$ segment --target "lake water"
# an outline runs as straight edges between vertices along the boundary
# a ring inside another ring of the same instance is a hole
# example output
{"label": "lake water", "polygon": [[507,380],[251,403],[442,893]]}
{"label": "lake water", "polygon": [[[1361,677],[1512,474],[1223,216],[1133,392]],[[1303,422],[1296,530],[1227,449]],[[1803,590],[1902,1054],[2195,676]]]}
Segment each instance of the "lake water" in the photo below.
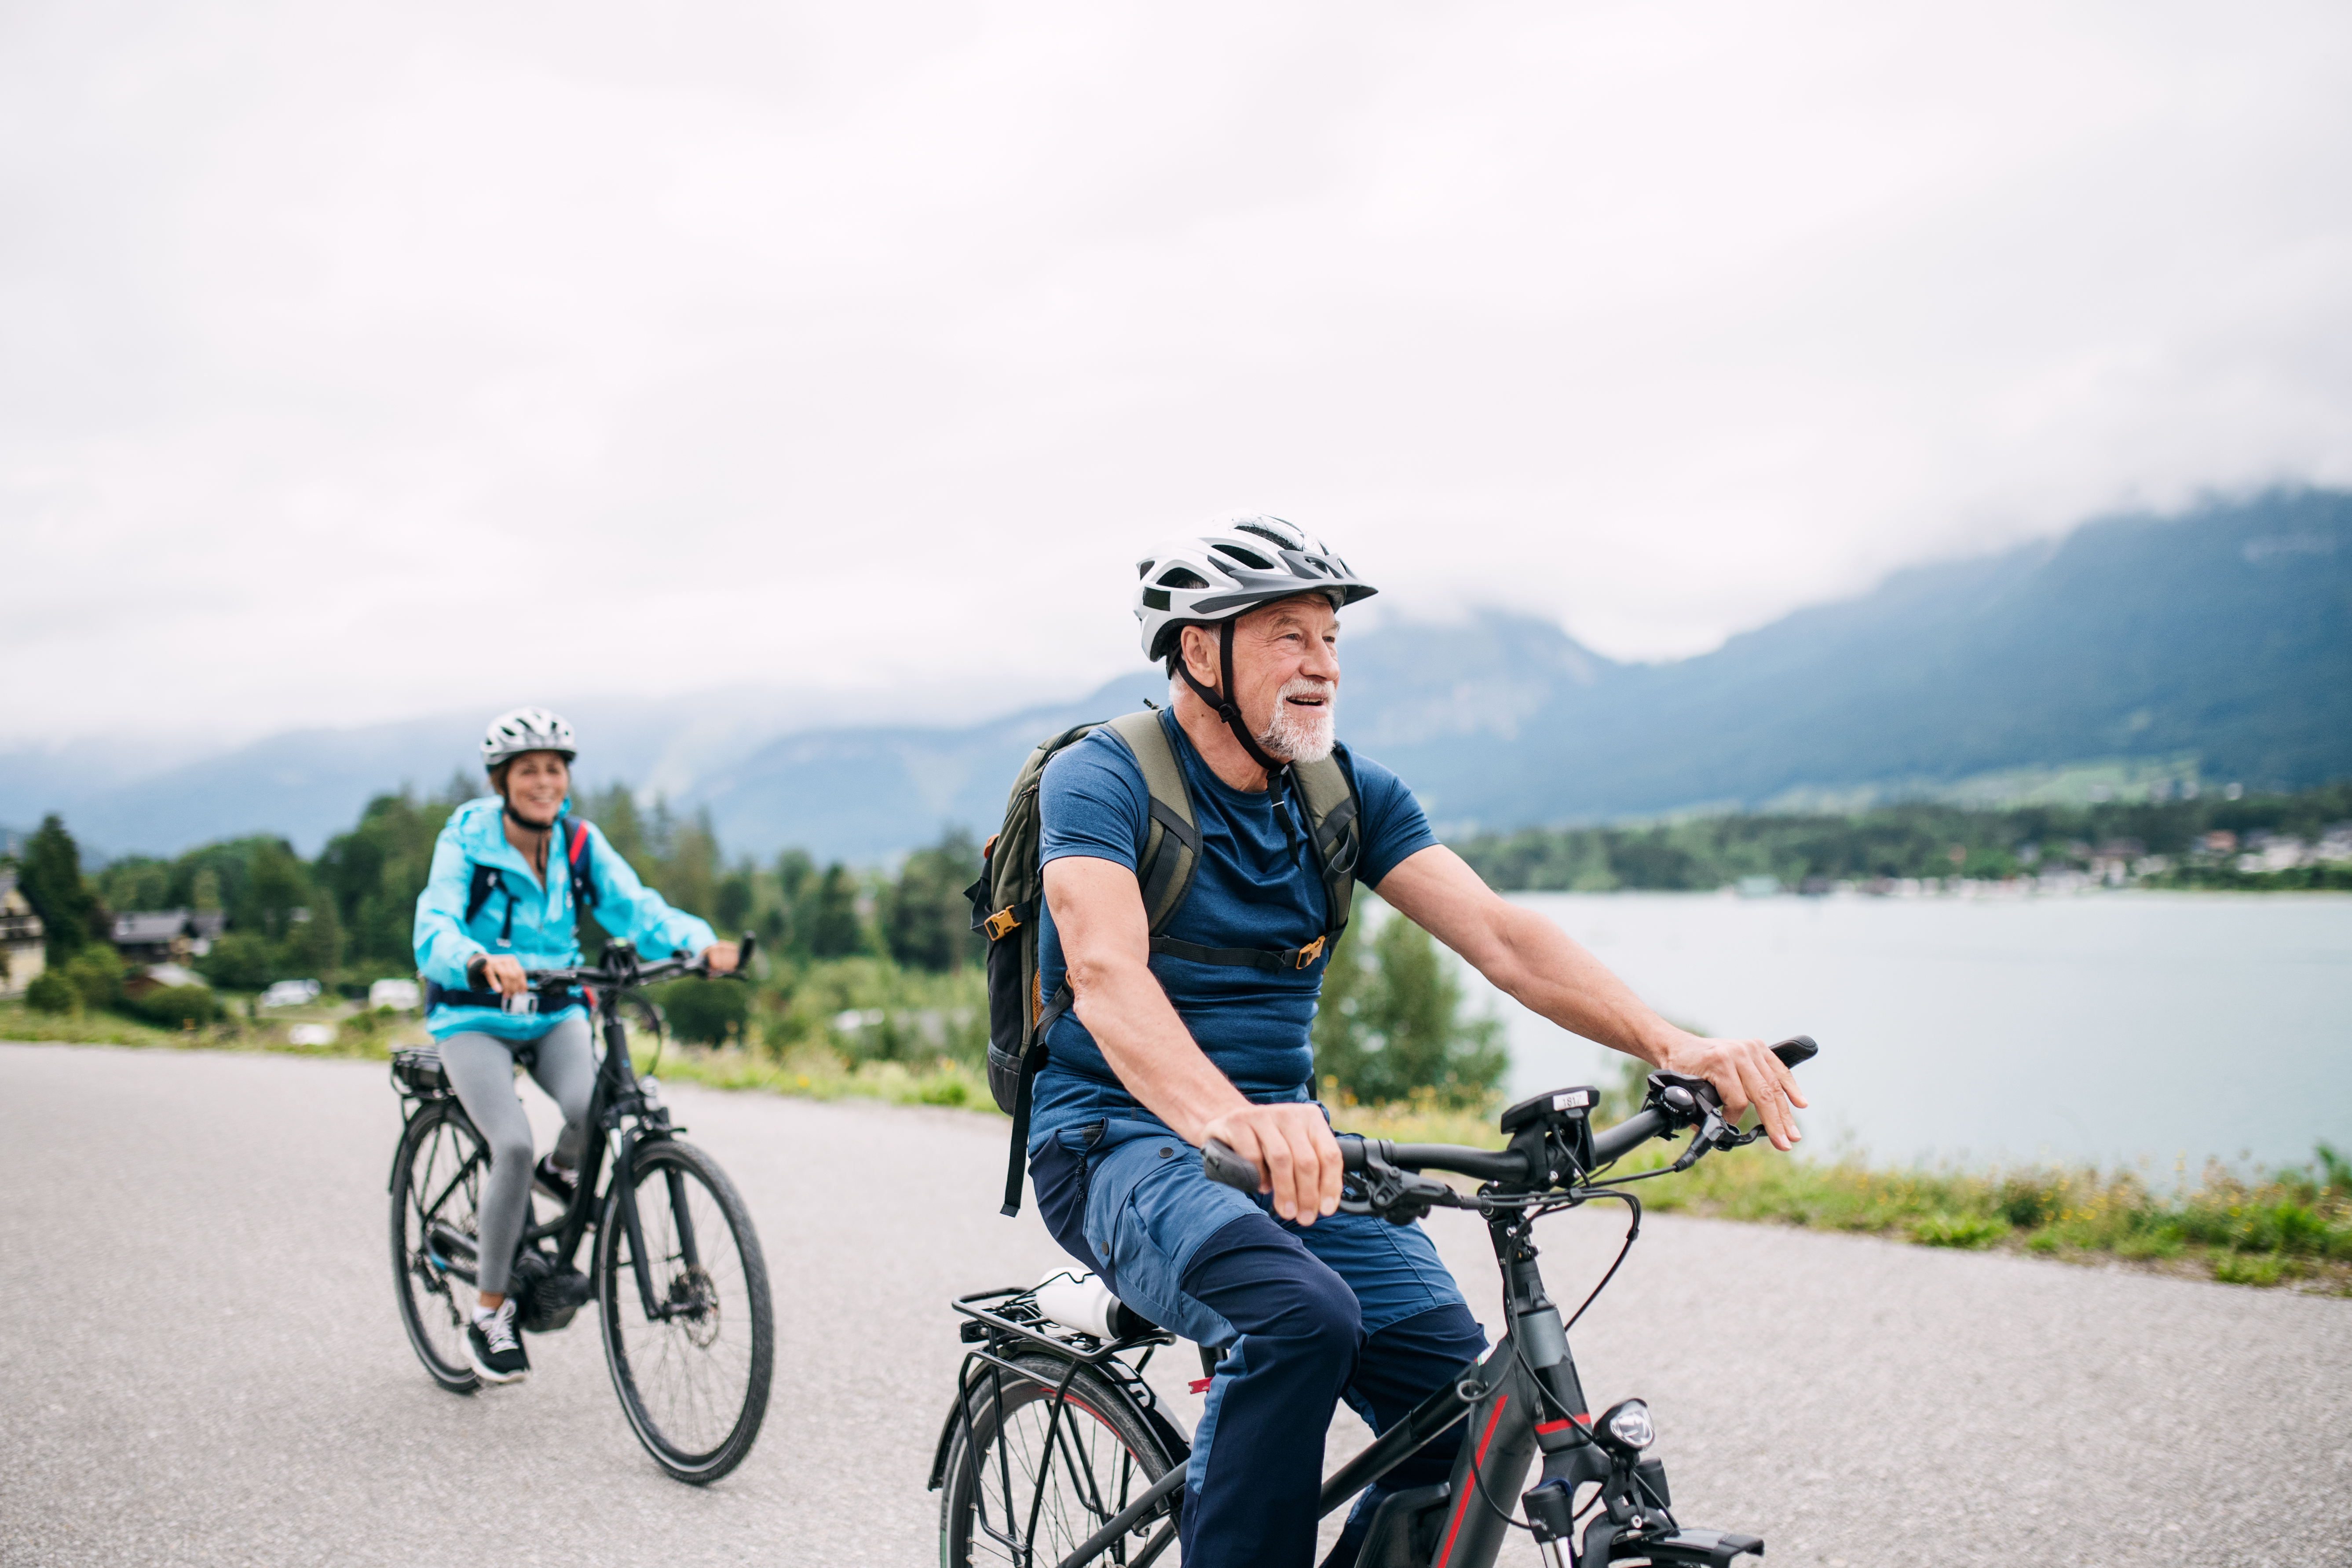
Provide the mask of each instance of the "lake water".
{"label": "lake water", "polygon": [[[1801,1075],[1813,1108],[1804,1117],[1809,1152],[1857,1145],[1875,1160],[2149,1162],[2160,1179],[2184,1156],[2192,1174],[2206,1158],[2302,1163],[2318,1139],[2352,1150],[2352,897],[2125,893],[1991,899],[1741,898],[1702,894],[1516,894],[1513,900],[1548,914],[1673,1020],[1719,1034],[1814,1035],[1823,1051]],[[1472,995],[1489,1000],[1508,1023],[1516,1094],[1602,1079],[1621,1058],[1534,1016],[1470,974]]]}

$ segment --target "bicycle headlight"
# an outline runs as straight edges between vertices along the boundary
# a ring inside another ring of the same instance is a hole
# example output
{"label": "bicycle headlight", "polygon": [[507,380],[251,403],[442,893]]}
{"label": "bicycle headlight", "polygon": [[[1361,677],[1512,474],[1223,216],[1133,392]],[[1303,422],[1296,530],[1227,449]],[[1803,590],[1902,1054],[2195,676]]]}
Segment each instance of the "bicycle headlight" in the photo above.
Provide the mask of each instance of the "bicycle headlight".
{"label": "bicycle headlight", "polygon": [[1629,1454],[1647,1448],[1654,1440],[1654,1432],[1648,1406],[1643,1401],[1636,1398],[1622,1401],[1604,1413],[1595,1428],[1594,1436],[1606,1447]]}

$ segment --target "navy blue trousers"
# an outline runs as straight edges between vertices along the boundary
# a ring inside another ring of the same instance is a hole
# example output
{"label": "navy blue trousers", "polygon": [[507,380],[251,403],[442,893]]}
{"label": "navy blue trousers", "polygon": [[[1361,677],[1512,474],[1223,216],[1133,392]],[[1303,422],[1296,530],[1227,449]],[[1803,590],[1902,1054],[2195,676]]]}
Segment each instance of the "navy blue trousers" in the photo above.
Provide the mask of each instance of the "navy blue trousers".
{"label": "navy blue trousers", "polygon": [[[1132,1307],[1188,1338],[1223,1348],[1194,1437],[1181,1526],[1185,1568],[1312,1568],[1326,1433],[1336,1401],[1343,1399],[1378,1433],[1391,1426],[1486,1350],[1486,1339],[1423,1230],[1363,1215],[1334,1215],[1306,1227],[1279,1221],[1258,1201],[1205,1180],[1196,1152],[1157,1124],[1118,1122],[1047,1141],[1031,1161],[1041,1215],[1057,1239]],[[1445,1479],[1461,1440],[1459,1426],[1360,1497],[1325,1568],[1351,1568],[1377,1503],[1391,1492]]]}

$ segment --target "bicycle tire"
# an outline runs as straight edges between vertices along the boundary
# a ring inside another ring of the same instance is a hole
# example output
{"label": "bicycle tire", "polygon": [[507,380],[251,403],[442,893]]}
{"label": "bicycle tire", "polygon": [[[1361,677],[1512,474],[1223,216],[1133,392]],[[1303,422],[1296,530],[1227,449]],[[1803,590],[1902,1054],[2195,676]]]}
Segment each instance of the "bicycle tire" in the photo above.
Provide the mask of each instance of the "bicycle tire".
{"label": "bicycle tire", "polygon": [[[1081,1367],[1070,1382],[1061,1423],[1051,1423],[1052,1398],[1070,1363],[1040,1352],[1009,1358],[1023,1373],[977,1368],[967,1401],[968,1426],[959,1422],[950,1435],[941,1484],[941,1563],[944,1568],[983,1568],[987,1563],[1058,1563],[1176,1463],[1153,1425],[1124,1390],[1092,1368]],[[1109,1546],[1097,1561],[1106,1564],[1131,1563],[1163,1526],[1164,1515]],[[1037,1464],[1049,1426],[1054,1429],[1057,1460],[1044,1499],[1036,1498]]]}
{"label": "bicycle tire", "polygon": [[[638,1145],[631,1176],[657,1304],[687,1309],[668,1319],[650,1320],[646,1313],[618,1206],[619,1173],[606,1191],[600,1222],[596,1272],[602,1333],[609,1370],[630,1427],[658,1465],[675,1479],[698,1485],[717,1480],[741,1464],[756,1439],[766,1408],[774,1353],[772,1304],[763,1257],[747,1209],[717,1163],[698,1148],[674,1138]],[[683,1197],[699,1267],[684,1266],[677,1206]],[[723,1230],[734,1258],[731,1264],[715,1251]]]}
{"label": "bicycle tire", "polygon": [[425,1105],[409,1121],[396,1152],[391,1184],[391,1246],[395,1290],[404,1324],[413,1349],[436,1384],[454,1393],[471,1394],[480,1382],[466,1352],[467,1302],[471,1286],[436,1264],[425,1229],[436,1218],[467,1235],[478,1236],[481,1174],[488,1163],[479,1135],[457,1102],[450,1100]]}

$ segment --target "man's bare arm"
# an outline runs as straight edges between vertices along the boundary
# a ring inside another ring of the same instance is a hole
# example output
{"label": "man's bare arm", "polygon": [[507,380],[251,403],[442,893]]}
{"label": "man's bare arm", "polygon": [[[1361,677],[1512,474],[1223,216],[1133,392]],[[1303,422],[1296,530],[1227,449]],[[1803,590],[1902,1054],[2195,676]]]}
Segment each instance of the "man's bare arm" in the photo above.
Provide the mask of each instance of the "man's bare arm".
{"label": "man's bare arm", "polygon": [[1377,887],[1381,897],[1462,956],[1500,989],[1562,1027],[1662,1068],[1710,1080],[1735,1119],[1753,1104],[1775,1147],[1785,1151],[1801,1138],[1790,1107],[1806,1106],[1791,1075],[1760,1039],[1708,1039],[1680,1029],[1664,1020],[1609,970],[1549,920],[1499,898],[1451,849],[1433,845],[1401,862]]}
{"label": "man's bare arm", "polygon": [[1213,1136],[1261,1168],[1276,1213],[1305,1225],[1337,1209],[1342,1171],[1336,1144],[1321,1114],[1309,1103],[1259,1105],[1249,1101],[1199,1048],[1149,967],[1149,924],[1134,872],[1115,861],[1070,856],[1050,861],[1044,868],[1045,889],[1066,963],[1076,1012],[1123,1086],[1188,1142],[1199,1147]]}

